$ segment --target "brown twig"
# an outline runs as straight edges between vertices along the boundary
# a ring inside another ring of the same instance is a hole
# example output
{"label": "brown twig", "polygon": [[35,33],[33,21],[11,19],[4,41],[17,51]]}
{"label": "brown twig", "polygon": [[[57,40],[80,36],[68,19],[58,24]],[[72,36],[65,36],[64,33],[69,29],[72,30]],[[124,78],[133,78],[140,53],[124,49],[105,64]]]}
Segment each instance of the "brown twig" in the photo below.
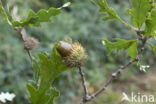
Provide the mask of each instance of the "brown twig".
{"label": "brown twig", "polygon": [[[24,42],[25,41],[24,34],[22,32],[22,28],[21,27],[18,27],[14,28],[18,33],[23,41]],[[31,60],[33,60],[33,56],[31,54],[30,50],[26,49],[25,49],[27,52]]]}
{"label": "brown twig", "polygon": [[33,56],[31,54],[30,50],[25,49],[27,52],[31,60],[33,60]]}
{"label": "brown twig", "polygon": [[81,67],[78,67],[80,75],[81,75],[81,78],[84,91],[83,102],[82,100],[81,104],[85,104],[86,100],[86,99],[90,99],[89,96],[87,85],[84,75],[84,74]]}
{"label": "brown twig", "polygon": [[[93,100],[93,99],[104,91],[105,91],[107,87],[111,84],[113,80],[119,76],[123,70],[124,70],[133,63],[139,61],[142,56],[143,53],[145,48],[146,43],[148,38],[144,37],[145,38],[141,38],[142,45],[140,51],[136,57],[131,61],[130,61],[126,64],[122,66],[114,73],[112,75],[105,84],[104,86],[97,91],[87,98],[83,100],[84,101],[80,103],[82,104],[85,104],[90,101]],[[143,35],[139,33],[141,32],[137,32],[137,35],[139,36]]]}

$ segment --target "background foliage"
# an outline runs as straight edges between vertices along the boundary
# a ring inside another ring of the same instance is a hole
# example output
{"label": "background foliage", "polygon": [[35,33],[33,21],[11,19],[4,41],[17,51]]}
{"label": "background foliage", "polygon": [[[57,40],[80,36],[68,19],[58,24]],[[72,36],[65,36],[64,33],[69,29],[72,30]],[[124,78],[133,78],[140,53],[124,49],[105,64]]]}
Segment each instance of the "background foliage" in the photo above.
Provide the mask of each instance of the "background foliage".
{"label": "background foliage", "polygon": [[[72,5],[70,7],[63,9],[62,13],[56,17],[53,16],[52,23],[45,23],[41,24],[41,27],[35,28],[26,27],[27,35],[35,37],[41,42],[39,48],[31,52],[35,55],[36,51],[39,53],[45,51],[51,52],[52,43],[61,40],[70,36],[74,40],[78,40],[86,49],[89,56],[84,67],[88,82],[90,92],[96,91],[104,82],[110,74],[114,71],[122,64],[128,61],[125,57],[125,53],[121,51],[121,52],[117,54],[114,51],[108,58],[107,55],[106,50],[101,43],[101,39],[107,37],[110,41],[113,38],[134,39],[135,37],[134,32],[125,27],[124,25],[120,23],[115,21],[105,22],[99,17],[104,14],[99,14],[97,6],[89,0],[37,0],[25,0],[27,1],[19,0],[3,0],[4,5],[7,2],[10,7],[10,10],[13,14],[16,19],[22,17],[26,17],[26,13],[30,8],[37,12],[39,9],[43,8],[47,9],[52,6],[55,7],[59,7],[63,4],[68,1],[72,2]],[[0,91],[7,91],[14,92],[17,96],[13,104],[28,104],[28,94],[26,91],[26,84],[28,80],[32,79],[32,73],[31,62],[23,47],[22,41],[14,30],[1,19],[0,20]],[[103,95],[93,102],[93,104],[97,103],[108,104],[112,104],[119,103],[120,99],[120,96],[122,96],[122,91],[133,91],[149,93],[153,92],[156,96],[156,92],[153,86],[153,82],[155,78],[155,70],[154,61],[156,57],[152,52],[150,47],[147,47],[144,58],[142,64],[148,64],[152,67],[148,71],[149,74],[145,75],[143,73],[139,72],[139,68],[133,66],[120,77],[120,80],[116,80],[114,85]],[[81,100],[77,97],[82,94],[81,90],[80,77],[77,70],[73,69],[72,71],[64,73],[59,77],[53,83],[61,92],[61,97],[57,100],[58,104],[75,104],[74,102]],[[120,17],[126,21],[130,21],[127,15],[126,8],[131,6],[128,0],[120,1],[122,0],[108,0],[109,4],[113,7]],[[150,41],[155,44],[154,40]],[[143,82],[139,80],[146,80]],[[135,77],[136,74],[139,77]]]}

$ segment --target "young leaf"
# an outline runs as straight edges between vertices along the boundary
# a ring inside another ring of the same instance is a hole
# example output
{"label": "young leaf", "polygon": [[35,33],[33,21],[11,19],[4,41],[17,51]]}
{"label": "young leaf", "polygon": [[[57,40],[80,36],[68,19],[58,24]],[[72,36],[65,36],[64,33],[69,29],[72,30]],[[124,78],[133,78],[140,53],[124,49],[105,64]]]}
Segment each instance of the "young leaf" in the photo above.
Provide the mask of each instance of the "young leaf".
{"label": "young leaf", "polygon": [[146,20],[146,16],[148,12],[149,8],[150,10],[151,4],[150,5],[149,0],[131,0],[132,5],[132,9],[128,9],[128,12],[131,17],[131,21],[134,25],[136,27],[140,29],[145,21]]}
{"label": "young leaf", "polygon": [[21,19],[20,21],[16,21],[12,20],[12,23],[14,27],[23,26],[21,27],[28,26],[40,26],[40,23],[43,22],[49,22],[51,17],[54,16],[55,16],[61,13],[61,10],[60,9],[52,8],[48,9],[50,10],[45,10],[43,9],[39,10],[36,14],[34,11],[30,10],[28,14],[27,18]]}
{"label": "young leaf", "polygon": [[131,57],[131,59],[135,57],[137,54],[137,40],[126,40],[118,39],[119,38],[115,39],[117,41],[115,42],[111,42],[105,39],[105,41],[104,39],[105,45],[107,49],[108,55],[110,55],[110,53],[114,50],[115,50],[119,51],[124,49],[127,50],[127,55]]}
{"label": "young leaf", "polygon": [[116,39],[115,38],[116,42],[111,42],[105,39],[104,42],[105,40],[105,45],[107,49],[108,53],[108,56],[110,54],[112,50],[116,50],[115,49],[119,51],[120,50],[130,48],[128,47],[136,41],[137,40],[125,40],[117,38]]}
{"label": "young leaf", "polygon": [[33,63],[32,66],[34,71],[35,79],[35,80],[37,84],[39,79],[40,73],[40,69],[36,60],[33,59],[32,62]]}
{"label": "young leaf", "polygon": [[50,8],[47,10],[43,9],[39,10],[36,14],[35,12],[31,10],[28,12],[28,16],[27,17],[22,19],[18,21],[14,20],[10,13],[7,11],[7,14],[5,11],[2,4],[1,0],[0,1],[0,12],[3,16],[5,21],[9,22],[7,23],[14,27],[17,27],[22,26],[20,27],[29,26],[40,26],[40,23],[45,22],[49,22],[51,17],[55,16],[61,13],[61,9],[70,5],[70,2],[67,3],[62,6],[63,7],[57,8]]}
{"label": "young leaf", "polygon": [[[59,74],[67,70],[68,68],[61,60],[61,56],[59,54],[56,49],[56,43],[53,47],[52,53],[53,54],[49,55],[45,53],[41,53],[37,56],[39,56],[39,62],[35,61],[33,61],[33,68],[35,68],[34,70],[35,78],[38,79],[38,72],[41,72],[39,73],[41,80],[40,85],[36,88],[29,84],[27,86],[28,89],[30,94],[30,100],[32,103],[33,104],[53,104],[54,102],[54,98],[58,96],[59,96],[59,92],[55,89],[50,87],[51,85],[51,84]],[[37,85],[37,82],[36,83]]]}
{"label": "young leaf", "polygon": [[12,18],[12,23],[14,27],[23,26],[21,27],[28,26],[40,26],[40,23],[45,22],[49,22],[51,17],[55,16],[61,13],[61,9],[65,7],[68,7],[70,4],[70,2],[65,3],[62,7],[58,8],[52,8],[52,7],[47,10],[43,9],[39,10],[36,14],[34,11],[30,10],[28,14],[27,18],[22,19],[19,21],[14,21]]}
{"label": "young leaf", "polygon": [[2,15],[4,19],[8,24],[12,25],[4,9],[2,4],[1,0],[0,1],[0,12]]}
{"label": "young leaf", "polygon": [[156,9],[152,10],[150,15],[148,19],[146,21],[146,27],[145,32],[145,36],[156,36],[156,10],[154,10]]}
{"label": "young leaf", "polygon": [[37,104],[38,99],[37,95],[38,96],[36,92],[37,92],[35,88],[30,84],[28,82],[27,87],[28,90],[30,95],[29,98],[29,99],[32,103],[33,104]]}
{"label": "young leaf", "polygon": [[94,0],[97,4],[99,7],[99,11],[104,13],[105,12],[109,15],[105,17],[104,16],[103,20],[112,20],[117,19],[117,20],[121,18],[117,15],[117,14],[113,8],[108,7],[108,5],[106,0]]}
{"label": "young leaf", "polygon": [[57,88],[51,88],[50,91],[50,98],[47,104],[54,104],[54,99],[59,96],[60,96],[60,94],[58,90],[55,89]]}
{"label": "young leaf", "polygon": [[139,41],[135,41],[127,50],[127,56],[130,56],[131,58],[132,61],[137,55],[138,53],[137,47],[138,48],[137,42]]}
{"label": "young leaf", "polygon": [[113,8],[109,7],[106,0],[93,0],[93,2],[94,2],[98,5],[99,9],[99,12],[104,13],[106,13],[108,15],[104,17],[103,18],[104,21],[109,20],[117,20],[121,22],[123,24],[131,29],[134,29],[134,27],[130,25],[121,19],[118,15]]}

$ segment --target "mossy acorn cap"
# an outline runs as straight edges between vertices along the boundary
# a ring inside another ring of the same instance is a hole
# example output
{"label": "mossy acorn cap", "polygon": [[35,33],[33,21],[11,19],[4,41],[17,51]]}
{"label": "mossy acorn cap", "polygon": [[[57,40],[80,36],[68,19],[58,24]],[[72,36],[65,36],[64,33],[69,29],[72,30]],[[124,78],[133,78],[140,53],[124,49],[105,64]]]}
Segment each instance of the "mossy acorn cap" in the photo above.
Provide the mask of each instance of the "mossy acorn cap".
{"label": "mossy acorn cap", "polygon": [[79,42],[69,43],[64,41],[60,41],[57,46],[57,50],[62,57],[62,60],[67,66],[72,67],[78,67],[82,66],[84,62],[87,57],[86,51],[85,50],[81,45]]}

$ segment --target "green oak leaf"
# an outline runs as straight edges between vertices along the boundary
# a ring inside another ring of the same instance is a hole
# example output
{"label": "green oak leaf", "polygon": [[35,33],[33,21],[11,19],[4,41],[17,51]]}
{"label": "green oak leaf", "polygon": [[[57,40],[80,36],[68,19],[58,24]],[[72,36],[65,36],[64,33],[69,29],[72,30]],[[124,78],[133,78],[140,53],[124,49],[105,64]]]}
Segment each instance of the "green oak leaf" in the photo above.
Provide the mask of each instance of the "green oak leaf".
{"label": "green oak leaf", "polygon": [[155,9],[151,11],[150,15],[146,21],[146,25],[145,23],[146,26],[145,31],[145,36],[156,36],[156,10]]}
{"label": "green oak leaf", "polygon": [[128,9],[128,12],[131,17],[131,21],[134,25],[136,27],[140,29],[145,21],[146,20],[146,16],[148,12],[151,7],[151,3],[150,5],[149,0],[131,0],[132,8],[133,9]]}
{"label": "green oak leaf", "polygon": [[50,88],[50,98],[48,102],[46,103],[49,104],[54,104],[54,99],[59,96],[60,96],[60,94],[58,90],[55,89],[57,88]]}
{"label": "green oak leaf", "polygon": [[28,26],[40,26],[40,23],[45,22],[49,22],[51,17],[55,16],[61,13],[61,10],[56,8],[50,8],[47,10],[43,9],[39,10],[36,14],[34,11],[30,10],[28,14],[27,18],[21,19],[20,21],[16,21],[12,20],[12,23],[14,27],[23,26],[21,27]]}
{"label": "green oak leaf", "polygon": [[120,18],[117,14],[113,8],[109,7],[106,0],[94,0],[94,1],[99,7],[99,11],[102,13],[107,13],[107,16],[103,18],[104,21],[108,20],[112,20],[116,19],[119,20]]}
{"label": "green oak leaf", "polygon": [[131,29],[134,29],[134,27],[127,23],[119,17],[119,16],[113,8],[109,7],[108,2],[107,4],[107,0],[91,0],[95,3],[95,5],[96,3],[99,8],[99,12],[104,14],[107,15],[103,17],[103,19],[104,21],[109,20],[117,20],[123,24]]}
{"label": "green oak leaf", "polygon": [[113,50],[118,50],[119,51],[120,50],[129,48],[129,46],[133,44],[136,40],[125,40],[117,38],[116,39],[115,38],[116,42],[111,42],[106,39],[104,39],[106,48],[107,48],[108,54],[109,56],[112,51]]}
{"label": "green oak leaf", "polygon": [[0,12],[2,15],[4,19],[8,24],[12,25],[12,24],[9,19],[3,7],[1,0],[0,1]]}
{"label": "green oak leaf", "polygon": [[127,56],[130,56],[131,60],[132,60],[137,56],[138,52],[137,47],[138,49],[138,44],[137,46],[138,41],[135,41],[127,50]]}
{"label": "green oak leaf", "polygon": [[[46,53],[42,53],[38,54],[39,60],[40,61],[33,60],[33,64],[35,80],[39,80],[35,82],[37,87],[34,87],[34,85],[29,83],[28,85],[27,83],[27,88],[30,94],[30,96],[29,98],[32,103],[33,104],[54,104],[54,98],[58,97],[59,96],[59,92],[54,88],[51,87],[52,82],[53,82],[58,75],[65,71],[69,69],[61,60],[61,56],[59,54],[56,49],[56,44],[54,44],[52,52],[50,55]],[[40,81],[39,79],[40,77]]]}
{"label": "green oak leaf", "polygon": [[5,11],[2,4],[1,0],[0,1],[0,12],[4,18],[4,20],[8,22],[8,24],[9,24],[14,27],[18,27],[31,26],[40,26],[41,23],[46,22],[50,22],[51,17],[53,17],[60,14],[61,13],[61,9],[70,5],[70,2],[67,3],[62,6],[63,7],[58,8],[54,8],[52,7],[47,10],[43,9],[40,10],[36,13],[32,10],[29,11],[27,17],[22,19],[18,21],[14,20],[12,16],[11,15],[7,9],[7,12],[5,12]]}
{"label": "green oak leaf", "polygon": [[29,92],[30,96],[29,95],[29,100],[30,100],[32,104],[37,104],[38,99],[37,90],[36,88],[35,90],[35,87],[29,83],[27,84],[27,88]]}
{"label": "green oak leaf", "polygon": [[28,14],[27,18],[22,19],[19,21],[12,20],[12,23],[14,27],[23,26],[21,27],[28,26],[40,26],[40,23],[45,22],[50,22],[51,20],[50,21],[51,17],[53,17],[59,15],[61,13],[61,9],[65,7],[68,7],[70,4],[70,2],[65,3],[62,7],[58,8],[54,8],[52,7],[47,10],[43,9],[39,10],[36,14],[34,11],[30,10]]}
{"label": "green oak leaf", "polygon": [[38,82],[40,74],[40,68],[36,60],[33,59],[32,62],[33,63],[32,65],[34,72],[36,84]]}
{"label": "green oak leaf", "polygon": [[137,42],[139,41],[135,40],[125,40],[117,38],[116,39],[115,38],[116,42],[111,42],[106,39],[104,39],[104,43],[107,49],[108,55],[110,55],[110,53],[114,50],[120,51],[121,50],[126,50],[127,52],[127,56],[130,56],[131,58],[131,59],[136,57],[137,53]]}

